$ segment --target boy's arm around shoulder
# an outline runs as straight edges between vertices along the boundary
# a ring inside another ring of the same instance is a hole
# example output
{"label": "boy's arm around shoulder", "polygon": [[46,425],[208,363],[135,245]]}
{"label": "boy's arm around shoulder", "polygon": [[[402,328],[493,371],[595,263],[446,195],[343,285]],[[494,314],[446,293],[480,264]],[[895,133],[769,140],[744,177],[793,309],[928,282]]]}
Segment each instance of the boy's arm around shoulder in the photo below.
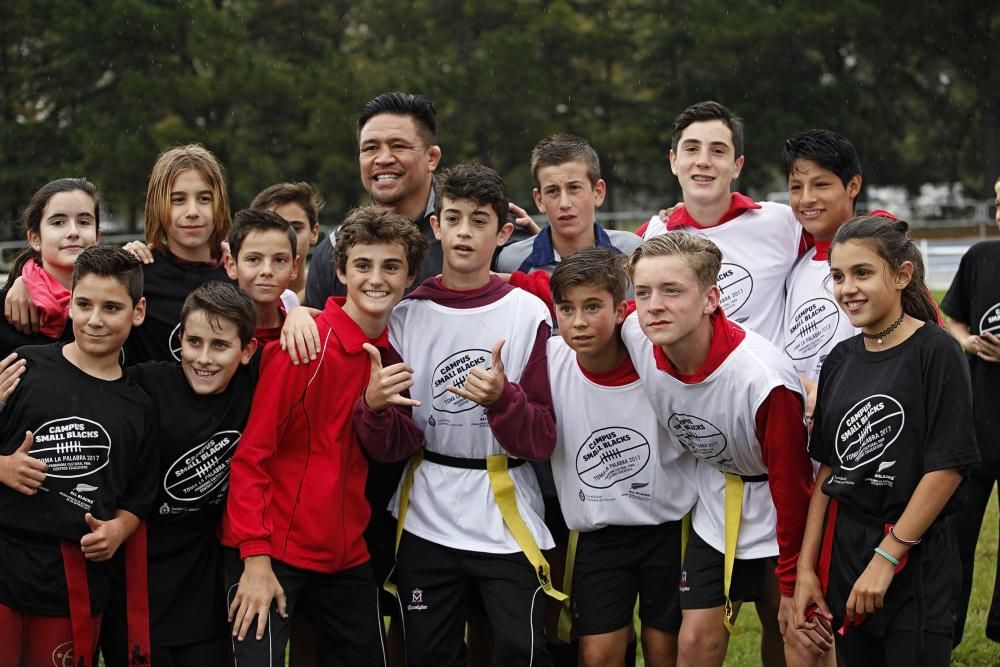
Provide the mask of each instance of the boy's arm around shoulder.
{"label": "boy's arm around shoulder", "polygon": [[495,436],[506,451],[514,457],[541,461],[550,458],[556,443],[555,420],[548,375],[547,342],[551,334],[551,328],[547,322],[541,322],[538,327],[534,344],[526,365],[517,384],[506,380],[500,396],[486,411],[488,422]]}
{"label": "boy's arm around shoulder", "polygon": [[296,403],[304,399],[310,381],[322,359],[294,366],[289,357],[276,345],[269,345],[265,350],[261,363],[260,377],[255,390],[249,418],[231,462],[230,481],[226,513],[227,538],[240,549],[240,557],[271,554],[270,539],[272,530],[266,511],[275,487],[265,466],[275,455],[287,427],[289,415]]}
{"label": "boy's arm around shoulder", "polygon": [[381,462],[389,462],[403,460],[419,450],[423,443],[423,432],[412,419],[412,407],[420,403],[409,398],[409,389],[413,384],[412,369],[403,362],[394,348],[390,347],[383,356],[375,346],[366,343],[365,347],[371,359],[371,366],[367,390],[356,400],[353,409],[353,421],[358,441],[374,460]]}

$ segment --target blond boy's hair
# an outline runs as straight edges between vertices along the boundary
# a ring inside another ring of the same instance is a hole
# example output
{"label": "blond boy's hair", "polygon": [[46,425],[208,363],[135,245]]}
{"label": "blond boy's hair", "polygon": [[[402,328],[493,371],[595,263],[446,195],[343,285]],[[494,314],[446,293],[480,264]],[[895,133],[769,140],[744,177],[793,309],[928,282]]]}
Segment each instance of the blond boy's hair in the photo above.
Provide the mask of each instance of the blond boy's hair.
{"label": "blond boy's hair", "polygon": [[634,276],[636,264],[643,258],[663,256],[681,256],[695,274],[699,285],[702,290],[716,284],[722,261],[722,253],[716,245],[709,240],[678,231],[672,231],[649,239],[633,250],[629,258],[628,267],[630,276]]}

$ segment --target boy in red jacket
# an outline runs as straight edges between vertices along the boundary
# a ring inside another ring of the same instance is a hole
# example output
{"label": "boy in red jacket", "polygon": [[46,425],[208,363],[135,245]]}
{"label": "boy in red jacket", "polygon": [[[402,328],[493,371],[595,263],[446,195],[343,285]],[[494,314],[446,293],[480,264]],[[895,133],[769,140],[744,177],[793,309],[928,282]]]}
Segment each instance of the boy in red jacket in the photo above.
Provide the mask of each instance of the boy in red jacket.
{"label": "boy in red jacket", "polygon": [[[378,607],[378,586],[372,572],[363,533],[371,512],[364,495],[367,465],[352,427],[351,407],[368,385],[370,362],[365,343],[388,351],[387,321],[421,265],[427,241],[409,221],[384,209],[362,208],[352,212],[339,229],[334,257],[338,277],[347,287],[347,298],[330,298],[316,321],[321,345],[316,360],[294,366],[276,343],[267,346],[251,415],[231,466],[230,492],[223,527],[223,544],[239,550],[228,553],[235,572],[243,571],[228,595],[238,665],[283,664],[291,614],[299,601],[309,606],[317,634],[317,646],[337,646],[337,658],[344,664],[384,664],[382,614]],[[333,655],[321,657],[322,665],[334,662]]]}

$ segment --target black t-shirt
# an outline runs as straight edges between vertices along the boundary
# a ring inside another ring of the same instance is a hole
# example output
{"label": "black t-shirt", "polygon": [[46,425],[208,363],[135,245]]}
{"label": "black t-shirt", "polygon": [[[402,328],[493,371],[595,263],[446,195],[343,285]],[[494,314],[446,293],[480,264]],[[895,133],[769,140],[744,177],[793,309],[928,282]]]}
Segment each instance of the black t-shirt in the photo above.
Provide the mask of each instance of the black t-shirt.
{"label": "black t-shirt", "polygon": [[[151,640],[154,645],[165,646],[202,641],[225,631],[224,600],[221,569],[221,547],[217,536],[218,524],[225,507],[229,476],[229,464],[248,418],[259,369],[259,354],[250,364],[238,368],[225,391],[216,395],[197,395],[190,387],[179,364],[167,362],[148,362],[129,368],[128,375],[147,391],[157,406],[159,441],[159,470],[157,474],[157,496],[148,520],[148,568]],[[124,613],[124,587],[117,587],[116,603]]]}
{"label": "black t-shirt", "polygon": [[[147,394],[128,376],[110,382],[89,376],[63,357],[61,344],[18,348],[18,352],[29,364],[18,388],[5,407],[0,422],[0,455],[10,455],[21,445],[26,430],[35,433],[31,455],[48,463],[47,477],[38,494],[29,497],[0,484],[0,602],[29,613],[68,615],[65,577],[59,547],[59,540],[77,541],[90,530],[83,519],[87,511],[102,520],[111,519],[120,508],[143,518],[148,514],[156,491],[155,407]],[[93,610],[97,613],[106,607],[108,564],[87,562]]]}
{"label": "black t-shirt", "polygon": [[[952,319],[968,325],[970,332],[975,335],[987,332],[1000,336],[1000,241],[985,241],[973,245],[963,257],[952,283],[941,304],[942,311]],[[994,395],[1000,390],[1000,363],[989,362],[969,354],[976,433],[982,459],[982,469],[997,474],[1000,470],[1000,440],[997,436],[1000,425],[1000,412],[997,408]]]}
{"label": "black t-shirt", "polygon": [[[959,346],[949,334],[933,322],[926,322],[903,343],[882,352],[867,352],[861,335],[840,342],[825,360],[820,375],[809,454],[833,470],[822,490],[841,504],[836,525],[826,599],[839,627],[852,586],[873,557],[873,550],[885,537],[886,525],[896,523],[925,472],[967,466],[979,460],[974,438],[968,370]],[[865,620],[862,630],[872,636],[882,636],[890,630],[914,630],[917,626],[917,608],[923,604],[924,630],[951,633],[959,571],[954,536],[947,522],[937,522],[923,535],[923,543],[909,553],[907,566],[894,577],[886,594],[886,607]],[[914,577],[920,572],[925,592],[923,603],[915,599]],[[955,494],[941,514],[946,515],[959,504]]]}
{"label": "black t-shirt", "polygon": [[125,361],[128,366],[147,361],[178,361],[180,345],[179,332],[181,309],[184,301],[191,291],[208,281],[214,280],[232,282],[221,264],[184,261],[165,251],[153,250],[154,263],[143,265],[144,279],[144,296],[146,300],[146,315],[142,325],[133,329],[125,347]]}
{"label": "black t-shirt", "polygon": [[[0,359],[4,358],[19,347],[30,345],[42,345],[51,343],[56,340],[40,334],[36,335],[26,335],[19,332],[0,314]],[[64,342],[73,340],[72,322],[67,318],[64,330],[58,340]],[[2,313],[7,293],[7,289],[0,289],[0,313]]]}
{"label": "black t-shirt", "polygon": [[820,377],[809,452],[815,460],[832,468],[832,473],[822,490],[856,511],[885,522],[897,521],[925,472],[964,467],[979,460],[973,427],[968,369],[959,346],[950,335],[934,323],[926,323],[904,342],[883,352],[866,351],[861,335],[840,342],[825,360]]}

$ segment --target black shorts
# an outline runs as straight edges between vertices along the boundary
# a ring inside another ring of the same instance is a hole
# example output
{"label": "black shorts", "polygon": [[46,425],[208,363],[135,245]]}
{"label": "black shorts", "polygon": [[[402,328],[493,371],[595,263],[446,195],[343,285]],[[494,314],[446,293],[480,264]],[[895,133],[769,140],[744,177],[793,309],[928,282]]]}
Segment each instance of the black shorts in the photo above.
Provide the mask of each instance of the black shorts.
{"label": "black shorts", "polygon": [[[688,541],[686,554],[680,580],[680,604],[682,609],[708,609],[725,606],[724,581],[724,554],[716,550],[699,537],[695,531],[691,529]],[[735,559],[730,590],[730,600],[735,601],[757,601],[764,598],[765,567],[774,567],[774,558],[763,558],[759,559]]]}
{"label": "black shorts", "polygon": [[606,634],[632,624],[637,595],[639,600],[639,616],[643,625],[670,633],[678,632],[681,619],[678,585],[681,569],[680,521],[653,526],[609,526],[592,532],[580,533],[574,564],[572,595],[572,607],[578,635]]}

